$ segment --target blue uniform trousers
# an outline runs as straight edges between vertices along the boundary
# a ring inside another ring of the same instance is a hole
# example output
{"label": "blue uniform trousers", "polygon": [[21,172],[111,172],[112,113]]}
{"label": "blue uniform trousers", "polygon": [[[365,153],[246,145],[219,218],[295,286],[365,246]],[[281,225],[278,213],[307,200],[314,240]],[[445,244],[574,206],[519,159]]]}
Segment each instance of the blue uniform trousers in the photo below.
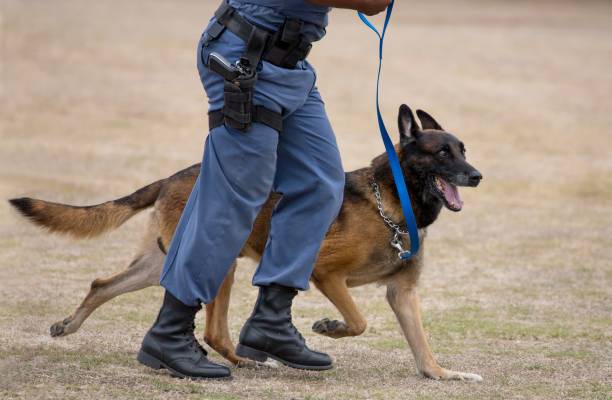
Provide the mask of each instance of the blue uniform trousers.
{"label": "blue uniform trousers", "polygon": [[[319,93],[315,86],[316,73],[308,61],[300,61],[295,69],[284,69],[263,61],[260,65],[254,92],[254,103],[284,114],[284,128],[281,134],[266,125],[254,123],[248,132],[244,133],[222,125],[210,131],[206,139],[201,170],[179,222],[167,255],[161,278],[161,285],[187,305],[212,302],[229,269],[239,254],[250,234],[254,220],[271,191],[282,193],[282,197],[273,212],[270,234],[262,257],[253,279],[253,284],[260,286],[275,284],[306,290],[322,240],[341,207],[344,184],[344,174],[336,141]],[[223,108],[223,78],[207,69],[208,55],[214,51],[234,63],[243,54],[246,44],[227,29],[218,39],[208,42],[205,32],[198,46],[198,70],[212,110]]]}

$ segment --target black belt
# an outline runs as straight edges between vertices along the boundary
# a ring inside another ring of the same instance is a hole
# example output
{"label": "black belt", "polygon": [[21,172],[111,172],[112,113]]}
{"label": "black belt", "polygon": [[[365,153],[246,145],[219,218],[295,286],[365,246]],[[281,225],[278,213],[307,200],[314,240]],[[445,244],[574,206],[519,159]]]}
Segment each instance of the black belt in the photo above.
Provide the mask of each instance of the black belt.
{"label": "black belt", "polygon": [[287,18],[277,32],[270,32],[252,24],[238,14],[235,10],[224,1],[215,13],[216,22],[206,31],[207,38],[203,46],[208,46],[209,42],[215,40],[227,29],[239,37],[246,43],[245,52],[234,66],[217,53],[210,53],[209,57],[208,68],[224,77],[224,108],[209,112],[209,130],[224,124],[229,127],[237,129],[243,132],[248,132],[253,122],[263,123],[281,133],[283,125],[282,114],[253,104],[253,87],[257,79],[257,67],[262,59],[282,68],[294,68],[299,61],[305,59],[310,51],[312,45],[301,33],[304,22],[298,19]]}
{"label": "black belt", "polygon": [[287,18],[281,28],[276,32],[270,32],[252,24],[236,12],[236,10],[230,6],[224,1],[220,6],[215,13],[216,21],[208,30],[207,33],[211,39],[215,39],[221,35],[226,28],[239,37],[247,44],[255,34],[261,37],[266,41],[261,58],[275,65],[286,68],[295,68],[297,62],[306,59],[312,47],[311,42],[306,39],[301,33],[303,25],[303,21],[292,18]]}

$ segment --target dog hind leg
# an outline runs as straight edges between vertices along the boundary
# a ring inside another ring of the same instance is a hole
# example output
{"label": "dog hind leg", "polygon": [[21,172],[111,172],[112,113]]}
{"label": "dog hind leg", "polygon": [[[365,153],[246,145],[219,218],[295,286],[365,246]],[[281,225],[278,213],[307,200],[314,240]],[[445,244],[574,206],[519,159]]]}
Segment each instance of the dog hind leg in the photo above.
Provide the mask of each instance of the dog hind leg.
{"label": "dog hind leg", "polygon": [[350,336],[357,336],[363,333],[367,326],[367,322],[360,312],[348,290],[345,276],[337,274],[330,274],[323,278],[313,276],[313,281],[315,285],[336,307],[343,317],[344,321],[331,320],[325,318],[314,323],[311,329],[315,332],[333,338],[340,338]]}
{"label": "dog hind leg", "polygon": [[101,305],[119,295],[153,286],[158,285],[165,255],[158,246],[157,242],[154,240],[149,242],[145,251],[135,258],[126,270],[106,279],[97,279],[92,282],[90,291],[75,312],[67,318],[52,325],[49,331],[52,337],[64,336],[76,332],[92,312]]}
{"label": "dog hind leg", "polygon": [[206,313],[205,332],[204,339],[207,344],[230,362],[238,366],[255,365],[250,360],[237,356],[235,352],[235,347],[230,336],[228,324],[228,313],[231,291],[233,285],[236,266],[235,261],[222,284],[217,295],[213,301],[206,305]]}

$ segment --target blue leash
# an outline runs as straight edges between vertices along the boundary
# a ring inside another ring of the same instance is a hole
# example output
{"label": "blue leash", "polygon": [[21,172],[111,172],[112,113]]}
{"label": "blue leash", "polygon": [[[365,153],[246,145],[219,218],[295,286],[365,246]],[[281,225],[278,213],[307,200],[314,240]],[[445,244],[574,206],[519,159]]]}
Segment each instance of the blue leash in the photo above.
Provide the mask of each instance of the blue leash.
{"label": "blue leash", "polygon": [[365,25],[375,32],[379,39],[379,60],[376,91],[376,107],[378,124],[381,135],[388,157],[395,184],[402,208],[410,238],[410,250],[400,252],[399,257],[404,260],[409,259],[417,254],[420,246],[416,221],[405,181],[395,149],[392,141],[385,126],[380,109],[379,101],[380,83],[384,40],[394,5],[394,0],[391,0],[386,12],[382,35],[367,18],[364,14],[358,11],[358,15]]}

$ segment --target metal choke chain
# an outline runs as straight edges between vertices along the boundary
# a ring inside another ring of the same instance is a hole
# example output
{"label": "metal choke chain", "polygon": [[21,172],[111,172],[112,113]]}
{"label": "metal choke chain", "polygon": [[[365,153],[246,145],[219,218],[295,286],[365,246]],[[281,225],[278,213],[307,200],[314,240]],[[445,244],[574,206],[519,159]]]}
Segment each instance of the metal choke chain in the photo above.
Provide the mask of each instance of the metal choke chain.
{"label": "metal choke chain", "polygon": [[394,232],[394,236],[390,242],[391,245],[399,251],[398,257],[402,258],[401,255],[405,250],[403,249],[401,235],[409,235],[408,231],[401,229],[400,225],[396,224],[384,211],[382,204],[382,200],[379,186],[376,182],[372,181],[371,183],[374,193],[378,210],[380,215],[384,221],[388,226]]}
{"label": "metal choke chain", "polygon": [[395,232],[402,235],[408,235],[409,232],[401,229],[400,225],[396,224],[389,216],[387,216],[383,209],[381,195],[379,187],[375,181],[371,183],[373,189],[379,213],[387,225]]}

